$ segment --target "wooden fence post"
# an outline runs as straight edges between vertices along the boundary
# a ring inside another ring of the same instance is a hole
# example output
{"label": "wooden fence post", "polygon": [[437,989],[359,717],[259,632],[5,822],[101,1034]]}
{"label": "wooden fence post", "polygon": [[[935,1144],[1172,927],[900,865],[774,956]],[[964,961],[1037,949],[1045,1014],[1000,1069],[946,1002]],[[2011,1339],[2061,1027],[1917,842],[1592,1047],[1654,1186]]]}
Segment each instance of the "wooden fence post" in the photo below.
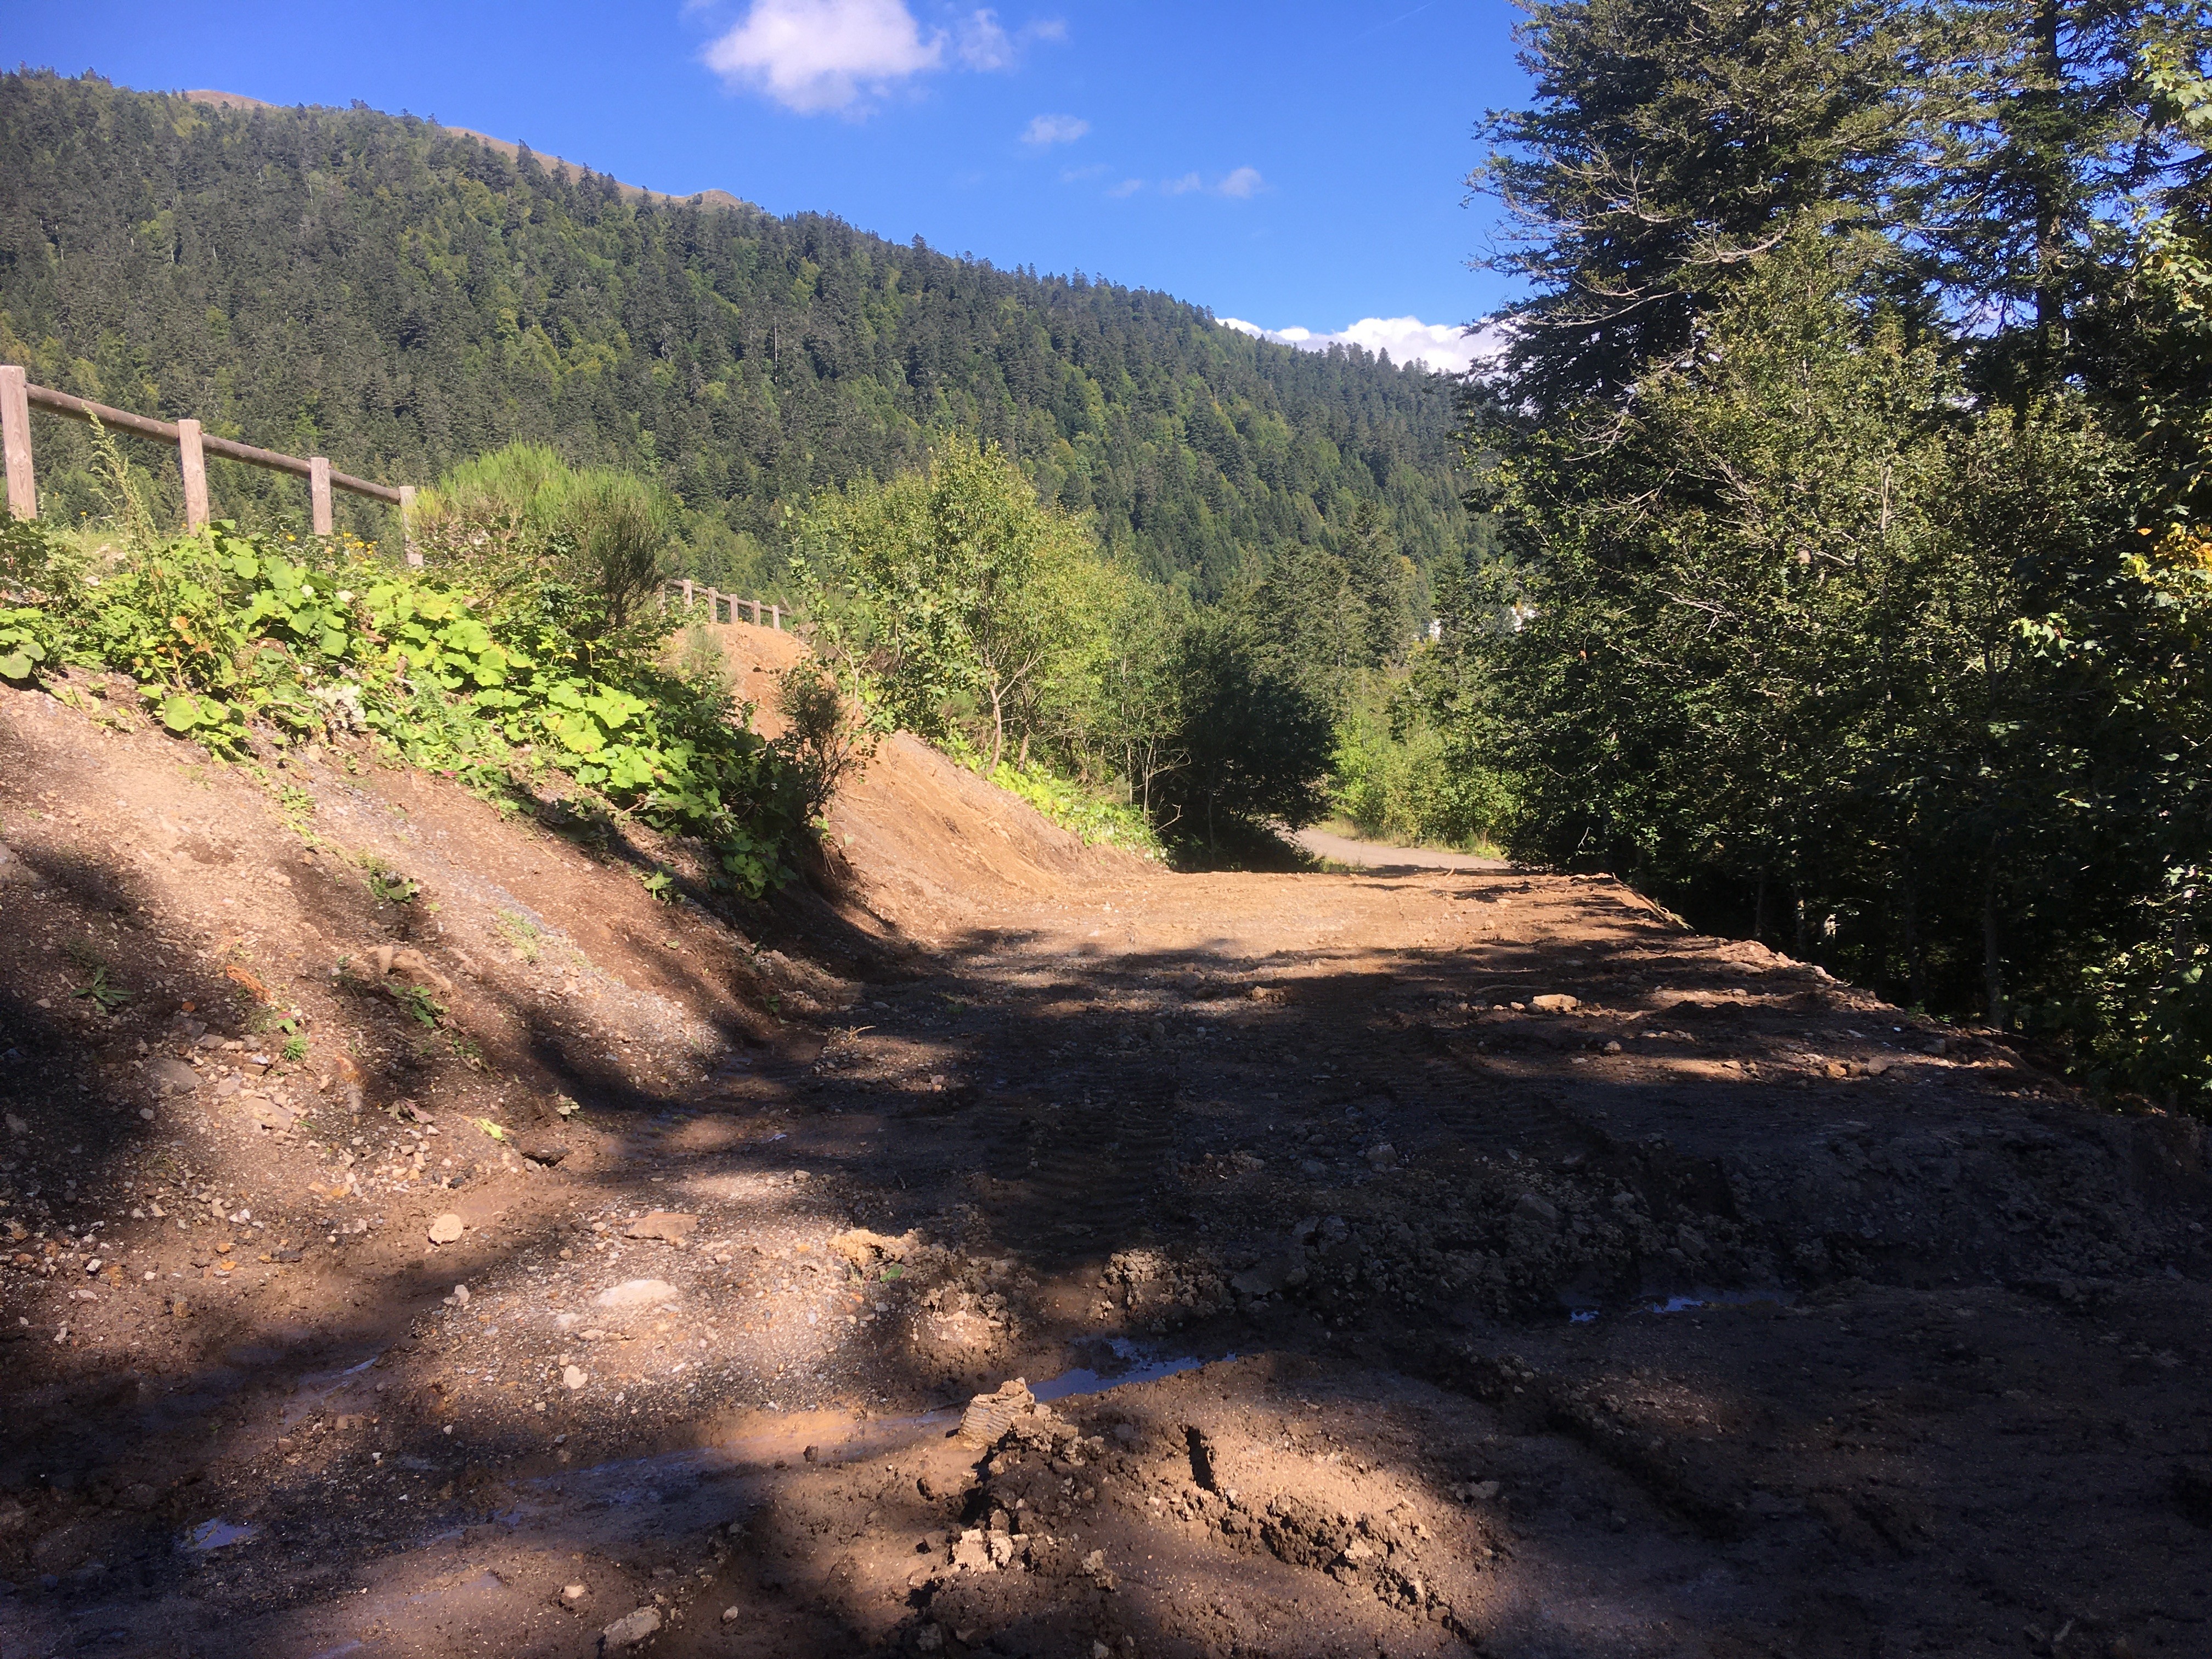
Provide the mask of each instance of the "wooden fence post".
{"label": "wooden fence post", "polygon": [[9,509],[16,520],[32,520],[36,518],[36,502],[25,371],[18,366],[0,365],[0,445],[4,445],[6,489]]}
{"label": "wooden fence post", "polygon": [[752,626],[759,627],[762,623],[763,617],[763,603],[756,599],[748,602],[750,609]]}
{"label": "wooden fence post", "polygon": [[690,579],[684,579],[681,583],[684,598],[684,609],[687,614],[692,610],[694,602],[694,581]]}
{"label": "wooden fence post", "polygon": [[780,605],[771,604],[770,608],[772,625],[778,632],[782,630],[781,617],[782,613]]}
{"label": "wooden fence post", "polygon": [[210,515],[201,422],[186,417],[176,422],[181,468],[187,531],[197,531],[205,526]]}
{"label": "wooden fence post", "polygon": [[416,488],[410,485],[398,486],[400,517],[406,564],[419,568],[423,563],[422,556],[413,543],[412,521]]}
{"label": "wooden fence post", "polygon": [[333,518],[330,464],[325,457],[310,457],[310,481],[313,533],[319,537],[328,537],[333,532]]}

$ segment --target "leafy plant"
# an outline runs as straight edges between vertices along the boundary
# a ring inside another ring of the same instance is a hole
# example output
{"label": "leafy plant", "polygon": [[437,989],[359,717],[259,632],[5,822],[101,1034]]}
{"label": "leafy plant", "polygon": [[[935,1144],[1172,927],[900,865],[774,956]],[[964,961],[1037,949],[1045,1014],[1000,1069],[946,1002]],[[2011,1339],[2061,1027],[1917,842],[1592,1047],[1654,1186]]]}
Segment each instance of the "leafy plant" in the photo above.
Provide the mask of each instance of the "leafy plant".
{"label": "leafy plant", "polygon": [[303,1036],[295,1035],[287,1038],[281,1050],[282,1056],[285,1060],[295,1063],[304,1060],[309,1052],[309,1042]]}
{"label": "leafy plant", "polygon": [[641,874],[641,884],[653,898],[660,902],[672,904],[679,902],[682,896],[672,877],[664,872],[655,871]]}
{"label": "leafy plant", "polygon": [[362,854],[356,860],[365,872],[368,887],[373,896],[380,902],[401,904],[411,902],[422,892],[421,884],[393,869],[374,854]]}
{"label": "leafy plant", "polygon": [[423,986],[408,986],[396,994],[402,1006],[412,1018],[427,1029],[436,1030],[446,1013],[446,1008]]}
{"label": "leafy plant", "polygon": [[106,966],[95,966],[92,971],[91,983],[71,993],[74,998],[91,1000],[105,1012],[113,1013],[133,1000],[134,993],[112,981]]}
{"label": "leafy plant", "polygon": [[52,649],[52,629],[43,609],[33,606],[10,607],[0,605],[0,678],[23,684],[33,680],[41,665],[50,660]]}

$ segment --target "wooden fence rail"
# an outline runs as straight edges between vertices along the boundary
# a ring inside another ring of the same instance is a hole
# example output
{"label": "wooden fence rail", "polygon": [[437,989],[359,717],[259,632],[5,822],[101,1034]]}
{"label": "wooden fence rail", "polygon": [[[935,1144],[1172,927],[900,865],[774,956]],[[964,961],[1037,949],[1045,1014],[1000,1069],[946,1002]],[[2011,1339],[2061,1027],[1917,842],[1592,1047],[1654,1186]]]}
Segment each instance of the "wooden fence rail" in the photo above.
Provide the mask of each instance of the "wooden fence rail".
{"label": "wooden fence rail", "polygon": [[180,457],[187,529],[200,529],[210,518],[204,458],[210,454],[306,478],[310,487],[313,533],[319,537],[332,534],[332,489],[341,489],[399,507],[409,563],[422,563],[410,537],[416,487],[386,486],[333,470],[325,457],[296,458],[206,434],[198,420],[161,421],[28,383],[21,367],[0,364],[0,446],[4,446],[6,490],[9,511],[16,520],[34,520],[38,514],[28,411],[33,407],[177,447]]}
{"label": "wooden fence rail", "polygon": [[666,606],[668,592],[681,592],[684,610],[688,613],[693,609],[696,599],[704,599],[710,623],[737,623],[739,606],[749,608],[752,624],[782,630],[787,612],[777,602],[741,599],[688,579],[666,584],[662,598],[663,608]]}

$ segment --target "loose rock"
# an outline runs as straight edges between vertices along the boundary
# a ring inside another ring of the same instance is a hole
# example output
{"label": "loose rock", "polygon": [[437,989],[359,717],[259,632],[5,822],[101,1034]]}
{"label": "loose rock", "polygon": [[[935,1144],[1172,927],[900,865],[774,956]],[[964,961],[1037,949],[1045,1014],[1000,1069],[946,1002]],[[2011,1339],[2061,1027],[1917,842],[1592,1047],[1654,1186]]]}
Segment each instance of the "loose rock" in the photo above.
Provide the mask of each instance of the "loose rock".
{"label": "loose rock", "polygon": [[654,1212],[634,1221],[626,1233],[629,1238],[680,1243],[687,1240],[697,1226],[697,1216],[666,1212]]}
{"label": "loose rock", "polygon": [[679,1298],[682,1292],[668,1282],[657,1279],[640,1279],[624,1282],[610,1288],[595,1299],[595,1305],[606,1309],[623,1310],[653,1306]]}
{"label": "loose rock", "polygon": [[995,1393],[974,1396],[966,1409],[959,1432],[961,1439],[975,1445],[986,1446],[996,1443],[1018,1417],[1026,1414],[1036,1403],[1024,1378],[1015,1378],[1005,1383]]}
{"label": "loose rock", "polygon": [[611,1650],[634,1646],[642,1642],[659,1630],[663,1621],[658,1608],[648,1606],[640,1607],[608,1626],[601,1633],[605,1648]]}
{"label": "loose rock", "polygon": [[430,1223],[428,1236],[431,1243],[440,1244],[450,1243],[461,1239],[465,1231],[465,1224],[459,1215],[449,1212],[439,1215]]}
{"label": "loose rock", "polygon": [[144,1074],[148,1081],[161,1092],[189,1092],[198,1088],[202,1081],[201,1076],[193,1067],[181,1060],[166,1056],[149,1060]]}

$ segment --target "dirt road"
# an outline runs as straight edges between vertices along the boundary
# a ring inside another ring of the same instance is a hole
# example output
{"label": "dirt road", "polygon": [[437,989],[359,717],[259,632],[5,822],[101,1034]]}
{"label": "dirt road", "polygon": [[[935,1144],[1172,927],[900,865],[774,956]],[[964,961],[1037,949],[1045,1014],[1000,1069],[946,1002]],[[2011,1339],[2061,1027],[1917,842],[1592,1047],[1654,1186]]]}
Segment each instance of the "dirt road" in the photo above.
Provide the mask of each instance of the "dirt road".
{"label": "dirt road", "polygon": [[[308,1030],[364,1021],[356,1068],[253,1063],[271,1039],[215,1013],[225,890],[137,887],[106,922],[137,981],[175,990],[100,1023],[58,944],[88,924],[80,864],[134,819],[139,751],[27,712],[15,708],[8,843],[42,882],[5,887],[9,1129],[8,1446],[0,1455],[0,1652],[244,1655],[942,1653],[1058,1656],[2212,1653],[2212,1449],[2204,1145],[2195,1124],[2093,1111],[2001,1044],[1917,1020],[1757,947],[1688,935],[1618,884],[1481,869],[1190,877],[1094,860],[1054,891],[943,897],[904,919],[896,947],[804,963],[811,912],[792,910],[709,977],[755,974],[781,1022],[642,1040],[721,935],[572,855],[497,876],[489,809],[417,790],[396,848],[448,908],[409,925],[434,965],[462,949],[483,975],[440,994],[480,1054],[444,1031],[390,1074],[374,1058],[419,1002],[336,990],[325,959],[394,906],[316,896],[324,945],[295,992]],[[463,923],[558,882],[574,921],[495,962]],[[240,838],[225,869],[278,856],[283,828],[240,782],[213,780],[206,806]],[[374,778],[301,772],[323,823],[398,836]],[[516,1079],[568,1078],[585,1109],[529,1128]],[[196,902],[206,950],[170,958],[150,915]],[[618,945],[675,964],[665,985],[615,963]],[[191,1059],[178,1097],[147,1079]]]}

